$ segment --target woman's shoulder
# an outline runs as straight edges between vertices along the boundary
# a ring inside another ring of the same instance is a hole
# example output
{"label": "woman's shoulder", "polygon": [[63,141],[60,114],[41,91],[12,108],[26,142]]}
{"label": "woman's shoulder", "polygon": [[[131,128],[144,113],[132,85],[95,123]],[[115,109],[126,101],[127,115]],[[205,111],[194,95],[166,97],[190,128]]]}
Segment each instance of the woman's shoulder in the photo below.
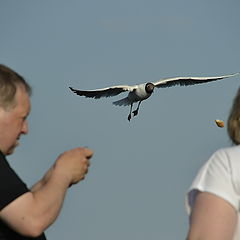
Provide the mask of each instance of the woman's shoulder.
{"label": "woman's shoulder", "polygon": [[215,152],[219,152],[234,153],[238,153],[239,155],[240,151],[240,145],[236,145],[232,146],[223,148],[221,148]]}
{"label": "woman's shoulder", "polygon": [[236,164],[240,165],[240,146],[238,145],[235,146],[227,147],[219,149],[211,156],[210,161],[214,161],[212,162],[219,161],[226,162],[226,161],[230,164]]}

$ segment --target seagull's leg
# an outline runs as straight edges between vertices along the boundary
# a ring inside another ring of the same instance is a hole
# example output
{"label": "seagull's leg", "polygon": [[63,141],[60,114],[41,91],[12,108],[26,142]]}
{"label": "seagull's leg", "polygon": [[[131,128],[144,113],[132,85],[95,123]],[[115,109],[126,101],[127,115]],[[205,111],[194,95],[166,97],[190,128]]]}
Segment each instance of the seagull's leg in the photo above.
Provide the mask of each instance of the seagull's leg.
{"label": "seagull's leg", "polygon": [[131,103],[130,110],[130,112],[128,116],[128,121],[130,121],[131,117],[132,109],[133,103]]}
{"label": "seagull's leg", "polygon": [[136,116],[138,114],[139,108],[140,105],[142,101],[139,101],[138,105],[136,110],[133,111],[134,116]]}

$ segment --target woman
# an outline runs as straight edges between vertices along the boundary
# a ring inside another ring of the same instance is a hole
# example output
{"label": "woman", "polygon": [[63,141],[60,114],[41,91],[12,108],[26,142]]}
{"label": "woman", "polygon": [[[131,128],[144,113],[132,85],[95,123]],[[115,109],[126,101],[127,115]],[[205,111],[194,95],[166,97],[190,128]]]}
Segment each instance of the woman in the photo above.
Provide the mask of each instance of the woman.
{"label": "woman", "polygon": [[190,216],[190,225],[187,240],[240,240],[240,88],[239,88],[232,107],[228,120],[228,133],[230,138],[234,144],[234,146],[216,151],[212,156],[199,171],[189,190],[186,203],[188,212]]}

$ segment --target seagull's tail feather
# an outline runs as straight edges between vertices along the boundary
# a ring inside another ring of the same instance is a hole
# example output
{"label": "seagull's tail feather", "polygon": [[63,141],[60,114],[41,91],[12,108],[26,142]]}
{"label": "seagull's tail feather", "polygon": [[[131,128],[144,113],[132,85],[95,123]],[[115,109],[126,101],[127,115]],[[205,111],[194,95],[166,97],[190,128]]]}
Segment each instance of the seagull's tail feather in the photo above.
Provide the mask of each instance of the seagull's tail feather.
{"label": "seagull's tail feather", "polygon": [[123,106],[131,105],[132,102],[130,101],[128,97],[124,98],[120,100],[113,102],[114,105]]}

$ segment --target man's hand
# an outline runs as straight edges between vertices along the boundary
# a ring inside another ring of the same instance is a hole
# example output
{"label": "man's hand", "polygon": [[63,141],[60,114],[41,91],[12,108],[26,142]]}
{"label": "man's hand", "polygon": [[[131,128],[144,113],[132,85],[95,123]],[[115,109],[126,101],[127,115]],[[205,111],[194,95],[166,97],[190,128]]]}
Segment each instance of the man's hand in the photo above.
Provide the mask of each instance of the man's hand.
{"label": "man's hand", "polygon": [[55,170],[60,172],[62,175],[66,177],[69,182],[69,185],[75,184],[84,179],[85,175],[88,171],[88,168],[90,164],[89,160],[92,156],[93,155],[93,151],[87,148],[80,147],[65,152],[60,155],[56,161],[55,166]]}

